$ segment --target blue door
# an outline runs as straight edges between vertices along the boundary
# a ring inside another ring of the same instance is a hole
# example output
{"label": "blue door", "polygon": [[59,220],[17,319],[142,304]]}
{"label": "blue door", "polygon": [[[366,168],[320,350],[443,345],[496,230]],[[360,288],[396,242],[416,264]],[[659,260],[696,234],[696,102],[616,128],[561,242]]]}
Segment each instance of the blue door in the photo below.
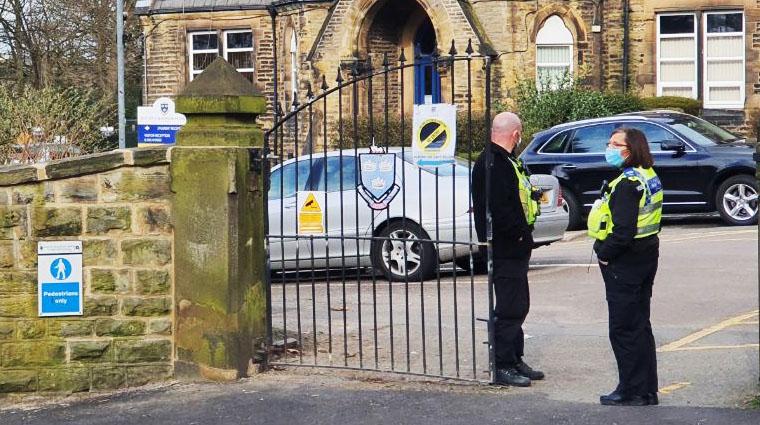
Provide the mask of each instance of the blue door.
{"label": "blue door", "polygon": [[416,34],[415,39],[415,104],[441,103],[441,89],[440,76],[437,68],[433,60],[432,54],[436,46],[436,41],[435,32],[431,22],[428,20],[421,25]]}

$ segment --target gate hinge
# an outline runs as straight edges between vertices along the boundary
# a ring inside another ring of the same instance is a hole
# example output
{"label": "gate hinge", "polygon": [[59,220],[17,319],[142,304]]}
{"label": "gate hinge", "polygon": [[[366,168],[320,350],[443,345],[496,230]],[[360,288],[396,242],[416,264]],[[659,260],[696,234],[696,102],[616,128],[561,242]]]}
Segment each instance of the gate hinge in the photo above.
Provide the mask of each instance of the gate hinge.
{"label": "gate hinge", "polygon": [[263,165],[262,148],[258,147],[249,148],[249,163],[250,171],[258,173],[263,170]]}

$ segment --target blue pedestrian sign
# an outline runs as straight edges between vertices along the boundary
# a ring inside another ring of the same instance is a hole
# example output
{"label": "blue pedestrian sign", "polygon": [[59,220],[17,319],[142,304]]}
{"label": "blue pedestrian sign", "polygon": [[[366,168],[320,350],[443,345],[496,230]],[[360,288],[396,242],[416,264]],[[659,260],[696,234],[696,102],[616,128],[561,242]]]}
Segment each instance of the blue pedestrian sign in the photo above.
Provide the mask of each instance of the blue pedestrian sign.
{"label": "blue pedestrian sign", "polygon": [[40,317],[83,315],[82,258],[82,241],[49,241],[47,242],[38,242],[38,304]]}

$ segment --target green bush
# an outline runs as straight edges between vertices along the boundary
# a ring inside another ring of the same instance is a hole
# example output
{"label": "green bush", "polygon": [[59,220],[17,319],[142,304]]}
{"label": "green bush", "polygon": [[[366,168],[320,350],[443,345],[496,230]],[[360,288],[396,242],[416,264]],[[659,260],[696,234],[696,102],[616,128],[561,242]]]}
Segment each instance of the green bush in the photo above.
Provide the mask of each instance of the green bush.
{"label": "green bush", "polygon": [[523,122],[523,137],[527,143],[535,133],[565,122],[599,117],[640,110],[642,106],[640,100],[635,95],[593,90],[584,87],[576,80],[567,77],[553,82],[552,87],[544,83],[540,88],[532,79],[527,79],[518,84],[515,97],[517,113]]}
{"label": "green bush", "polygon": [[659,97],[642,98],[641,103],[643,108],[649,110],[655,110],[659,109],[674,110],[687,113],[692,115],[699,116],[702,108],[702,104],[699,100],[688,98],[672,96],[663,96]]}
{"label": "green bush", "polygon": [[0,164],[15,163],[31,163],[56,159],[116,148],[113,138],[106,138],[100,133],[100,128],[109,122],[111,108],[107,101],[96,97],[93,93],[72,88],[63,89],[47,88],[37,89],[30,87],[15,90],[6,85],[0,85]]}

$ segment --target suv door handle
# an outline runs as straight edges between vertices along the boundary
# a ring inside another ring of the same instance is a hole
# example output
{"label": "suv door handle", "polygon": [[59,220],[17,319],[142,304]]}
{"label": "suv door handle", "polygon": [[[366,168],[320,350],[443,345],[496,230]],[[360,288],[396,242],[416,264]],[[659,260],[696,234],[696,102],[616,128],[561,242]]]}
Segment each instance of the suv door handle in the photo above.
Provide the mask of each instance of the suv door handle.
{"label": "suv door handle", "polygon": [[576,169],[577,167],[576,165],[570,164],[565,164],[560,167],[563,169]]}

